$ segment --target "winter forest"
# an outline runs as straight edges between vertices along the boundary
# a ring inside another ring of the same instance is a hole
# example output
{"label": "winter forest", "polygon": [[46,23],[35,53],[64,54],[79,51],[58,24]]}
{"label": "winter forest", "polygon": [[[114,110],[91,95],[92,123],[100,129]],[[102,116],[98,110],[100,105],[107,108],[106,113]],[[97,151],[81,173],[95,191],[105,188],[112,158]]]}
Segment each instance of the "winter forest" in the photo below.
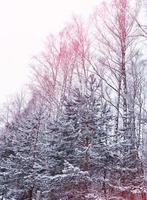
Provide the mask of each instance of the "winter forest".
{"label": "winter forest", "polygon": [[39,56],[35,56],[31,67],[31,82],[28,87],[27,96],[22,94],[13,99],[0,114],[1,125],[0,134],[0,199],[5,200],[147,200],[147,89],[147,80],[146,75],[147,57],[146,47],[147,43],[147,27],[145,23],[147,19],[147,3],[140,0],[113,0],[100,3],[85,21],[80,17],[73,17],[57,35],[50,34],[47,40],[46,46]]}

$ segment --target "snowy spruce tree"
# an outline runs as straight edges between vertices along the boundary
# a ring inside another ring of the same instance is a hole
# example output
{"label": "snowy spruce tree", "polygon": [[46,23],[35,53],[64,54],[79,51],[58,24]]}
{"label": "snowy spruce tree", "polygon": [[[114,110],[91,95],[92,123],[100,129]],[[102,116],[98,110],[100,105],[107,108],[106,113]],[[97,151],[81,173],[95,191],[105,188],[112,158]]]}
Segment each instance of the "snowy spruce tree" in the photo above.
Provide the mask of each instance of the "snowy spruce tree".
{"label": "snowy spruce tree", "polygon": [[39,152],[38,145],[41,136],[41,132],[39,132],[43,130],[43,122],[42,124],[44,118],[43,113],[43,107],[38,105],[36,106],[33,98],[27,107],[18,119],[7,125],[6,132],[7,136],[4,142],[5,146],[6,146],[3,151],[5,152],[1,154],[2,164],[4,165],[4,169],[7,170],[5,174],[7,174],[7,181],[8,183],[5,191],[4,192],[4,197],[8,199],[14,198],[19,199],[27,198],[32,200],[33,195],[33,191],[35,188],[35,180],[37,175],[41,169],[37,169],[36,166],[38,162],[38,156]]}
{"label": "snowy spruce tree", "polygon": [[108,173],[109,175],[110,173],[109,165],[112,159],[110,147],[110,139],[112,136],[112,114],[109,107],[106,102],[102,101],[101,97],[98,93],[99,86],[96,82],[95,76],[90,76],[87,85],[87,90],[86,94],[82,94],[79,89],[74,89],[69,99],[65,99],[64,104],[64,108],[63,113],[59,119],[58,125],[58,129],[56,133],[58,134],[57,138],[61,140],[57,148],[57,153],[58,157],[61,161],[60,169],[63,169],[64,163],[65,160],[71,164],[75,167],[79,167],[83,171],[89,172],[93,180],[93,189],[98,190],[103,190],[105,194],[107,189]]}

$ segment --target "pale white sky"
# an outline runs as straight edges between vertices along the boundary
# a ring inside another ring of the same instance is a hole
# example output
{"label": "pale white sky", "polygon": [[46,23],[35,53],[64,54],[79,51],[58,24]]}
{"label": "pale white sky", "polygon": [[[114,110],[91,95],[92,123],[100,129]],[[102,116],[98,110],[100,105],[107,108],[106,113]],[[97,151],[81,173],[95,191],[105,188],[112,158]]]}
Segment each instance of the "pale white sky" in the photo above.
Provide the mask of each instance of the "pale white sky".
{"label": "pale white sky", "polygon": [[27,81],[29,73],[29,65],[31,62],[31,57],[40,52],[44,47],[44,42],[47,36],[50,32],[54,33],[59,31],[63,28],[66,21],[70,21],[72,14],[76,14],[87,15],[91,12],[94,7],[101,0],[0,0],[0,104],[4,102],[8,96],[20,90]]}

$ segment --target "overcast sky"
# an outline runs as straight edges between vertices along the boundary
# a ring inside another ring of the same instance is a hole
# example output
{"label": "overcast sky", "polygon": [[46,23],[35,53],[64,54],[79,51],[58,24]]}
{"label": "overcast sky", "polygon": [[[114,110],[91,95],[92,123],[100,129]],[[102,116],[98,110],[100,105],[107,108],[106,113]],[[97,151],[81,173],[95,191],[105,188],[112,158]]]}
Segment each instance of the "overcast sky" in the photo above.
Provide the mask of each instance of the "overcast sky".
{"label": "overcast sky", "polygon": [[27,81],[29,74],[29,65],[31,61],[32,56],[43,50],[44,46],[44,42],[47,36],[50,32],[54,33],[60,31],[66,22],[70,20],[72,14],[76,14],[87,15],[91,12],[93,8],[100,0],[0,0],[0,105],[4,102],[8,96],[20,90]]}

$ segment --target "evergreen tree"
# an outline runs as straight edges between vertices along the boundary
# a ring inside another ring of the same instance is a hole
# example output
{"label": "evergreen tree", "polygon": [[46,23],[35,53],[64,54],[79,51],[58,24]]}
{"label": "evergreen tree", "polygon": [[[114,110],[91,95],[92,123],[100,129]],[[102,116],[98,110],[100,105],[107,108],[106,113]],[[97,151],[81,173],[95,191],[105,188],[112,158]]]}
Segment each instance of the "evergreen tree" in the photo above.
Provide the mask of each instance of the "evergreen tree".
{"label": "evergreen tree", "polygon": [[93,187],[95,187],[95,190],[103,190],[105,194],[107,189],[106,183],[111,170],[109,168],[112,159],[110,145],[110,139],[112,136],[112,130],[111,132],[112,124],[112,115],[109,107],[96,93],[99,87],[96,83],[96,81],[92,75],[89,79],[89,88],[87,85],[87,90],[86,94],[82,94],[78,89],[75,89],[72,94],[71,97],[64,102],[64,110],[59,120],[58,129],[61,138],[60,140],[60,144],[57,149],[59,157],[62,161],[62,170],[64,161],[65,160],[84,171],[88,171],[93,179]]}

